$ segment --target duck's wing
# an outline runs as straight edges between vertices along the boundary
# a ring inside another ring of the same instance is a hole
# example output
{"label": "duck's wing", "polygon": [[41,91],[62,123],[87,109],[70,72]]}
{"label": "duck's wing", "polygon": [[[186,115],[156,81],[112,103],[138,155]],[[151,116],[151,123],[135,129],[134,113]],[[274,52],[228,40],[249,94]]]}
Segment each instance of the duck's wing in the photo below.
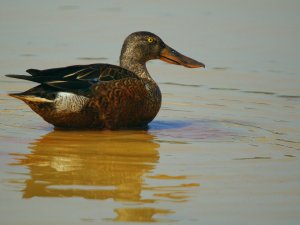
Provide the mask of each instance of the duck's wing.
{"label": "duck's wing", "polygon": [[132,72],[123,68],[119,66],[108,64],[91,64],[87,65],[76,65],[65,67],[48,69],[44,70],[32,69],[28,69],[27,72],[32,76],[9,74],[5,76],[9,77],[27,80],[43,84],[45,83],[57,81],[69,81],[86,80],[90,80],[97,79],[100,81],[105,81],[118,80],[124,78],[130,77],[134,78],[138,78],[138,76]]}
{"label": "duck's wing", "polygon": [[27,80],[39,83],[56,88],[62,91],[72,92],[77,93],[82,93],[82,89],[89,89],[91,86],[101,82],[106,82],[128,78],[139,79],[139,77],[134,73],[121,67],[109,64],[92,64],[88,65],[77,65],[65,67],[48,69],[44,70],[30,69],[26,71],[32,76],[22,75],[16,75],[10,74],[5,76],[14,78]]}

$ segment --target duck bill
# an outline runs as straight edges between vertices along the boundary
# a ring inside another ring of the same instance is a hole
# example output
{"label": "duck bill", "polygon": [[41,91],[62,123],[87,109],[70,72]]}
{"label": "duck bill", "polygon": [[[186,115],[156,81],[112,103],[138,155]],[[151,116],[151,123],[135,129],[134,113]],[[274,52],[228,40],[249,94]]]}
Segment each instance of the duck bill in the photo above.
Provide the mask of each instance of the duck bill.
{"label": "duck bill", "polygon": [[202,63],[188,57],[183,55],[175,50],[171,48],[168,46],[167,46],[161,51],[160,56],[160,60],[167,62],[167,63],[181,65],[186,67],[191,68],[205,67],[206,66]]}

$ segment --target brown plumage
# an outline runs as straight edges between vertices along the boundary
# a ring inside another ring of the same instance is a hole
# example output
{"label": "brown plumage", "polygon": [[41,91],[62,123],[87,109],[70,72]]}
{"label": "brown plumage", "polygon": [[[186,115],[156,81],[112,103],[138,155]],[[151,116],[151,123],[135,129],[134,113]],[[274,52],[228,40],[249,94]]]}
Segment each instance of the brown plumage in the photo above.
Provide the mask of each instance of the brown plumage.
{"label": "brown plumage", "polygon": [[143,127],[153,120],[160,108],[161,102],[161,93],[159,88],[148,72],[145,64],[148,60],[155,59],[160,59],[169,63],[182,65],[192,68],[205,66],[201,63],[182,55],[166,45],[159,37],[149,32],[134,32],[125,39],[120,56],[120,66],[105,64],[79,65],[43,70],[30,69],[26,71],[32,76],[20,75],[6,75],[6,76],[15,78],[28,80],[40,83],[40,85],[22,93],[10,95],[23,101],[45,120],[57,127],[82,128],[100,128],[113,129],[139,127]]}

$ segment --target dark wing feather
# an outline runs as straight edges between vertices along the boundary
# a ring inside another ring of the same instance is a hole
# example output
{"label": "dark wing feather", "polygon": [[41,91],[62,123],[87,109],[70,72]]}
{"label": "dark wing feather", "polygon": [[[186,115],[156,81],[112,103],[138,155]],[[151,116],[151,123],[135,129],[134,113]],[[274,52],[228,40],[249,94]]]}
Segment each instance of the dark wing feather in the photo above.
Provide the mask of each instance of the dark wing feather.
{"label": "dark wing feather", "polygon": [[57,89],[70,92],[78,93],[82,93],[82,89],[89,89],[90,86],[101,82],[107,82],[126,78],[130,78],[139,79],[137,75],[130,71],[125,69],[118,66],[107,64],[91,64],[89,65],[77,65],[59,68],[48,69],[44,70],[30,69],[26,71],[33,76],[17,75],[6,75],[6,76],[15,78],[28,80],[50,86]]}
{"label": "dark wing feather", "polygon": [[52,87],[63,90],[68,91],[70,91],[80,89],[85,89],[90,87],[91,85],[92,84],[88,81],[79,80],[75,80],[73,81],[55,81],[47,82],[46,84]]}
{"label": "dark wing feather", "polygon": [[58,68],[44,69],[46,70],[30,69],[26,70],[26,72],[27,72],[33,76],[51,76],[55,75],[56,76],[63,77],[63,76],[77,72],[90,66],[93,66],[91,65],[74,65],[72,66],[62,67]]}

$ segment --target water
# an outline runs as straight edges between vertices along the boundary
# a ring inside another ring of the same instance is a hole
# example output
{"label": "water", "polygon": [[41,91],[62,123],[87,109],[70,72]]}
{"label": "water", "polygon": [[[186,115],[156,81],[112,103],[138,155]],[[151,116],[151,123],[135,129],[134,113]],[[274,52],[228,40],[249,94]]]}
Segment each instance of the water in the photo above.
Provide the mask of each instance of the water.
{"label": "water", "polygon": [[161,2],[153,1],[109,2],[89,1],[89,5],[76,1],[71,2],[53,1],[49,2],[1,1],[0,18],[0,68],[1,74],[12,73],[23,74],[26,68],[47,68],[75,64],[85,64],[99,62],[117,64],[122,41],[129,33],[139,30],[148,30],[160,35],[165,42],[179,51],[206,64],[205,70],[183,68],[156,61],[148,62],[148,69],[161,88],[163,95],[163,104],[160,112],[147,130],[121,131],[66,131],[56,130],[31,111],[23,102],[9,97],[7,93],[27,90],[35,84],[29,82],[0,77],[0,155],[0,224],[109,224],[131,222],[138,224],[153,222],[164,224],[297,224],[300,220],[300,152],[300,91],[299,62],[300,55],[299,36],[299,3],[295,1],[233,1],[219,1]]}

